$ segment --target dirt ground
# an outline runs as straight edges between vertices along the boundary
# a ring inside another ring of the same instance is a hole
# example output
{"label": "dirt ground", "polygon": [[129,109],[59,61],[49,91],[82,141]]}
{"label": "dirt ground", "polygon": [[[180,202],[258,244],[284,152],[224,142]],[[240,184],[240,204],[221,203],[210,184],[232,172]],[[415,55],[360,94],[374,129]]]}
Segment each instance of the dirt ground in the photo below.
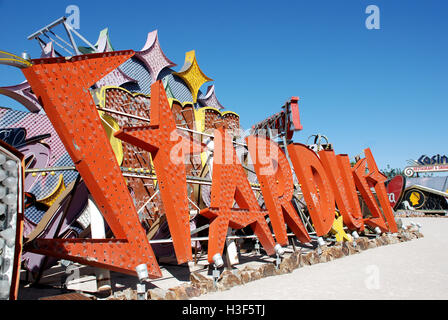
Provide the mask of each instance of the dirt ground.
{"label": "dirt ground", "polygon": [[[212,293],[198,297],[196,300],[259,300],[349,299],[448,299],[448,219],[430,218],[401,218],[406,226],[413,221],[422,225],[421,231],[425,238],[376,248],[329,262],[296,269],[293,273],[260,279],[242,286],[234,287],[227,291]],[[199,270],[201,273],[211,275],[205,255],[196,264],[192,263],[180,266],[161,263],[163,277],[147,284],[147,289],[158,287],[166,290],[188,281],[190,272]],[[34,300],[44,297],[59,295],[68,292],[58,288],[65,273],[63,268],[55,267],[45,273],[39,287],[29,287],[23,280],[19,292],[19,300]],[[111,275],[113,292],[119,292],[128,288],[136,289],[138,278],[112,272]],[[272,258],[248,254],[241,256],[239,268],[249,265],[256,266],[273,260]],[[93,271],[86,267],[83,273],[88,274]],[[27,275],[23,271],[22,280]],[[286,250],[292,252],[291,246]]]}
{"label": "dirt ground", "polygon": [[406,226],[412,221],[421,225],[424,238],[376,248],[329,262],[296,269],[293,273],[273,277],[269,277],[221,292],[207,294],[196,298],[200,300],[246,300],[250,299],[281,300],[324,299],[377,299],[381,300],[402,299],[425,299],[444,300],[448,298],[448,219],[432,218],[401,218]]}

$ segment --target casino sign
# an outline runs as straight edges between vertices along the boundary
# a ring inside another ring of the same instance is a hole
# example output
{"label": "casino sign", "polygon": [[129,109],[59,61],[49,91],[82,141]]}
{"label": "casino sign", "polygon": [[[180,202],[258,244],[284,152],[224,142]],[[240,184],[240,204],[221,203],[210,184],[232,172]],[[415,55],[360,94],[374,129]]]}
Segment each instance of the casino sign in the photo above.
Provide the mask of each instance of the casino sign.
{"label": "casino sign", "polygon": [[446,192],[444,186],[442,190],[434,181],[435,177],[430,177],[422,179],[418,178],[408,178],[402,175],[398,175],[385,182],[386,190],[391,208],[396,211],[401,210],[418,210],[425,213],[440,214],[445,214],[448,210],[448,192]]}
{"label": "casino sign", "polygon": [[414,173],[425,172],[443,172],[448,171],[448,156],[438,154],[431,157],[426,155],[422,155],[419,159],[415,161],[416,165],[412,166],[409,166],[404,169],[404,174],[409,177],[413,176]]}

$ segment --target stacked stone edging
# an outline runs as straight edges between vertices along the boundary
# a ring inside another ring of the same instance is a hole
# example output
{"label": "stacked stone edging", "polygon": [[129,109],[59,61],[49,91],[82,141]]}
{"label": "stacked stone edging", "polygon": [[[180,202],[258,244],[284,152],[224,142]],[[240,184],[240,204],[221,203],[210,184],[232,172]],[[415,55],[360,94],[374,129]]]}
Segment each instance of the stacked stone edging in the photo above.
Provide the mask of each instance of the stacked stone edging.
{"label": "stacked stone edging", "polygon": [[[170,300],[182,300],[197,297],[203,294],[219,291],[224,291],[236,286],[267,277],[290,273],[299,268],[319,263],[323,263],[344,257],[348,255],[358,254],[362,251],[386,245],[409,241],[415,239],[425,237],[419,231],[407,229],[395,234],[384,234],[377,238],[373,238],[361,237],[356,241],[356,245],[350,242],[338,243],[333,246],[327,246],[321,247],[322,252],[320,256],[316,250],[306,253],[302,253],[298,251],[293,252],[289,257],[284,258],[277,269],[273,263],[268,263],[256,268],[247,266],[235,272],[229,270],[223,271],[215,287],[212,279],[198,273],[192,273],[190,277],[191,282],[168,290],[165,299]],[[186,288],[190,287],[197,288],[197,292],[192,290],[192,295],[185,297],[185,295],[172,294],[178,291],[180,286]],[[155,299],[161,299],[160,295],[155,295],[153,290],[148,290],[148,298]]]}
{"label": "stacked stone edging", "polygon": [[404,211],[399,211],[395,212],[395,217],[398,218],[448,218],[448,215],[444,214],[426,214],[422,212]]}
{"label": "stacked stone edging", "polygon": [[[233,287],[241,285],[267,277],[291,273],[296,269],[306,266],[323,263],[342,258],[349,255],[358,254],[363,251],[381,246],[409,241],[424,237],[416,228],[409,227],[406,229],[402,229],[398,234],[383,234],[376,238],[360,237],[355,244],[351,242],[336,243],[335,245],[321,247],[320,255],[316,249],[306,253],[298,251],[293,252],[290,256],[284,258],[277,269],[273,263],[266,263],[256,268],[252,267],[246,266],[239,270],[226,270],[221,273],[216,286],[211,278],[196,272],[190,273],[190,282],[165,290],[158,288],[147,290],[147,299],[154,300],[186,300],[209,293],[228,290]],[[110,299],[120,300],[137,299],[136,291],[129,288],[120,294],[116,294]]]}

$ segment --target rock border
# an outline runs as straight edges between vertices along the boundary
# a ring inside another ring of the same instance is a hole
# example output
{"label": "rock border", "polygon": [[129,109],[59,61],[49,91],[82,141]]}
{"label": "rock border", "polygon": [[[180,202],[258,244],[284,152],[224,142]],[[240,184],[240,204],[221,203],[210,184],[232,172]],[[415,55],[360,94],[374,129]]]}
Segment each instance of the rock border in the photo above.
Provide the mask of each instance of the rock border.
{"label": "rock border", "polygon": [[[321,253],[319,254],[317,249],[304,253],[300,251],[296,251],[284,258],[277,269],[273,263],[266,263],[257,268],[247,266],[239,270],[225,270],[221,274],[215,286],[213,279],[198,272],[194,272],[190,274],[190,282],[165,290],[158,288],[147,290],[146,297],[147,300],[186,300],[210,293],[220,291],[228,290],[233,287],[238,286],[267,277],[291,273],[296,269],[306,266],[327,262],[350,255],[358,254],[363,251],[381,246],[405,242],[424,237],[415,227],[408,226],[406,230],[402,229],[399,233],[393,234],[384,234],[375,238],[361,237],[356,240],[356,244],[349,242],[337,243],[331,246],[326,246],[320,247]],[[137,300],[137,291],[129,288],[121,292],[116,292],[109,300]]]}
{"label": "rock border", "polygon": [[430,214],[423,215],[419,214],[413,214],[407,213],[405,214],[398,214],[394,217],[399,218],[448,218],[448,216],[444,215]]}
{"label": "rock border", "polygon": [[398,218],[448,218],[448,210],[444,210],[447,212],[444,214],[440,213],[440,214],[431,213],[427,213],[409,210],[397,210],[399,211],[395,211],[395,217]]}

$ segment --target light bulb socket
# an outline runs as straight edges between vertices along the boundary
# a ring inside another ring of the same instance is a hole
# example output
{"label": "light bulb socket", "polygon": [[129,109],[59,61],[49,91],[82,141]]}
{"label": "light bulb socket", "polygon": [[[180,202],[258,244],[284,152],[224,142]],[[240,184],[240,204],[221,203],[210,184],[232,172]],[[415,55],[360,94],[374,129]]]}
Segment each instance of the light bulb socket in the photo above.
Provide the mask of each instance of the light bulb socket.
{"label": "light bulb socket", "polygon": [[353,231],[352,234],[352,235],[355,240],[358,239],[359,239],[359,233],[358,235],[357,231]]}
{"label": "light bulb socket", "polygon": [[146,300],[147,297],[146,292],[146,285],[144,284],[139,284],[141,283],[137,284],[137,299],[140,300]]}
{"label": "light bulb socket", "polygon": [[22,52],[21,55],[22,59],[29,61],[31,60],[31,58],[30,54],[26,52]]}
{"label": "light bulb socket", "polygon": [[140,281],[141,282],[149,280],[149,278],[148,269],[146,264],[140,264],[135,268],[139,279]]}
{"label": "light bulb socket", "polygon": [[319,246],[323,246],[327,244],[326,243],[322,237],[318,237],[317,241],[319,245]]}
{"label": "light bulb socket", "polygon": [[276,252],[279,256],[283,256],[285,252],[285,250],[280,244],[276,244],[274,248]]}
{"label": "light bulb socket", "polygon": [[72,263],[71,261],[63,259],[61,259],[60,262],[60,264],[66,268],[70,266]]}
{"label": "light bulb socket", "polygon": [[1,232],[0,233],[0,237],[4,239],[8,247],[13,247],[15,243],[15,235],[16,237],[15,231],[11,228],[9,228]]}
{"label": "light bulb socket", "polygon": [[219,268],[223,266],[224,264],[224,262],[220,253],[218,253],[214,255],[212,259],[214,263],[215,267]]}
{"label": "light bulb socket", "polygon": [[8,280],[6,279],[0,279],[0,300],[8,300],[9,298],[10,288],[10,284]]}
{"label": "light bulb socket", "polygon": [[144,284],[137,284],[137,293],[142,294],[140,293],[145,293],[146,291],[146,285]]}

